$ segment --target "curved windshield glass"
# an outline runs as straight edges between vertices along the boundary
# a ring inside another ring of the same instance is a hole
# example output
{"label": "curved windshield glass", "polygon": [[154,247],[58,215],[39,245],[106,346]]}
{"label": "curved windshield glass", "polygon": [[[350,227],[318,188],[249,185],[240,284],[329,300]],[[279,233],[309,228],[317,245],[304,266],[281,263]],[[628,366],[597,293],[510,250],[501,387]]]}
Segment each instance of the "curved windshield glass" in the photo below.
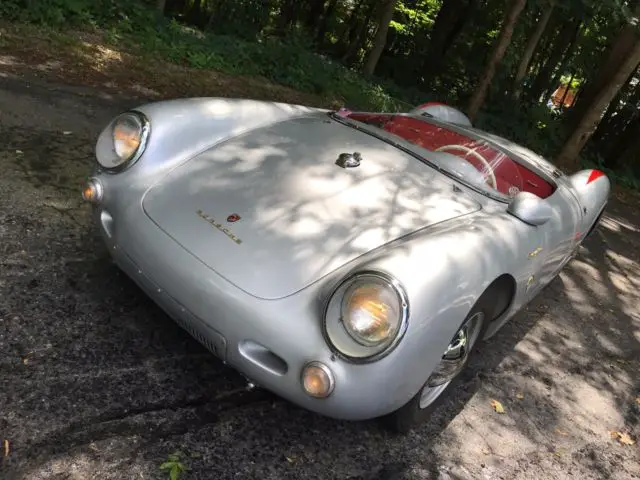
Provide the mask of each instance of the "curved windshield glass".
{"label": "curved windshield glass", "polygon": [[408,115],[353,112],[342,110],[335,115],[380,129],[407,142],[434,153],[424,157],[429,161],[462,181],[489,193],[497,194],[501,197],[511,198],[521,191],[529,191],[543,198],[549,196],[553,192],[553,187],[533,172],[513,160],[507,155],[487,141],[470,137],[458,131]]}

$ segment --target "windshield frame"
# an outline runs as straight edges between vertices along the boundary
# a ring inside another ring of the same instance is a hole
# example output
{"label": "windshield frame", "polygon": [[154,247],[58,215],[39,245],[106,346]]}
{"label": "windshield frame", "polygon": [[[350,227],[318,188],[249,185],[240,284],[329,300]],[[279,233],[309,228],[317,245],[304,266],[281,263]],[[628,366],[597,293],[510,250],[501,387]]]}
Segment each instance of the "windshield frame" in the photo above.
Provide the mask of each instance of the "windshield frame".
{"label": "windshield frame", "polygon": [[[363,122],[339,115],[336,110],[327,112],[330,118],[340,123],[372,136],[399,149],[426,164],[449,178],[482,195],[502,203],[509,204],[513,199],[496,190],[490,188],[485,189],[474,183],[465,180],[442,167],[426,157],[425,155],[420,153],[417,149],[421,150],[429,154],[430,151],[422,148],[398,136],[374,126]],[[422,120],[422,118],[401,113],[380,113],[370,112],[375,114],[395,116],[405,116]],[[493,148],[495,148],[494,143],[482,138]],[[368,112],[351,112],[354,113],[370,113]],[[397,138],[397,141],[389,137]]]}

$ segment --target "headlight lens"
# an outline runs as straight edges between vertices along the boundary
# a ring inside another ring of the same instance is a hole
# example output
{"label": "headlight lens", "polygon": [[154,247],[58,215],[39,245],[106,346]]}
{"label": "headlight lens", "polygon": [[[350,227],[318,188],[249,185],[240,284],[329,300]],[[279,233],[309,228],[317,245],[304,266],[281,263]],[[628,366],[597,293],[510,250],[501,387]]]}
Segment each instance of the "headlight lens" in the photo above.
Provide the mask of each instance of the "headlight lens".
{"label": "headlight lens", "polygon": [[118,116],[112,124],[111,135],[111,155],[98,156],[98,162],[105,168],[109,170],[119,170],[138,159],[142,154],[144,150],[149,132],[149,124],[146,118],[141,114],[137,112],[129,112]]}
{"label": "headlight lens", "polygon": [[339,353],[352,360],[372,361],[389,352],[400,340],[406,330],[408,319],[408,308],[407,297],[400,285],[393,278],[378,272],[363,272],[349,278],[338,287],[328,303],[325,315],[325,332],[330,343]]}
{"label": "headlight lens", "polygon": [[370,278],[364,283],[355,283],[346,291],[342,304],[342,319],[348,334],[357,342],[365,346],[376,346],[385,342],[397,332],[401,318],[401,309],[400,300],[396,292],[380,279]]}
{"label": "headlight lens", "polygon": [[123,162],[131,159],[136,152],[140,145],[142,136],[142,123],[138,117],[130,114],[127,114],[120,117],[115,123],[113,129],[113,133],[114,149],[117,155]]}

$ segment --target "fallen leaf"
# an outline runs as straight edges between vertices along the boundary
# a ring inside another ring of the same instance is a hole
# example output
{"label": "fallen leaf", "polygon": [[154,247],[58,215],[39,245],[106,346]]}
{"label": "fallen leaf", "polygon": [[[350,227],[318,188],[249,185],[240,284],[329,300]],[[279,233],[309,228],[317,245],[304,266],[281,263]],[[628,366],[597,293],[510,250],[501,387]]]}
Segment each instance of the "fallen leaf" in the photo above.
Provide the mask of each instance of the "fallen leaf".
{"label": "fallen leaf", "polygon": [[4,455],[6,457],[8,457],[10,452],[10,445],[8,440],[6,438],[4,441],[3,439]]}
{"label": "fallen leaf", "polygon": [[497,413],[502,414],[506,413],[505,412],[503,405],[498,401],[496,400],[492,400],[491,403],[491,405]]}
{"label": "fallen leaf", "polygon": [[73,132],[70,131],[63,131],[63,135],[69,135]]}
{"label": "fallen leaf", "polygon": [[286,459],[289,463],[293,463],[294,461],[295,460],[291,457],[287,456],[285,457]]}
{"label": "fallen leaf", "polygon": [[569,433],[565,431],[558,428],[555,429],[555,430],[557,434],[561,435],[562,436],[567,436],[568,434]]}
{"label": "fallen leaf", "polygon": [[19,150],[16,150],[15,153],[18,154],[23,154],[23,151]]}
{"label": "fallen leaf", "polygon": [[524,394],[520,392],[519,392],[517,393],[516,394],[516,398],[520,400],[524,399]]}
{"label": "fallen leaf", "polygon": [[635,444],[635,440],[633,440],[630,436],[630,435],[625,432],[621,432],[613,431],[611,432],[610,433],[612,438],[615,438],[622,444],[631,446]]}
{"label": "fallen leaf", "polygon": [[29,362],[29,358],[33,353],[33,351],[29,352],[28,352],[26,356],[22,359],[24,365],[27,365]]}
{"label": "fallen leaf", "polygon": [[635,399],[635,403],[640,406],[640,397],[638,397]]}
{"label": "fallen leaf", "polygon": [[630,446],[635,444],[635,441],[626,433],[622,433],[618,435],[618,439],[621,444],[628,445]]}

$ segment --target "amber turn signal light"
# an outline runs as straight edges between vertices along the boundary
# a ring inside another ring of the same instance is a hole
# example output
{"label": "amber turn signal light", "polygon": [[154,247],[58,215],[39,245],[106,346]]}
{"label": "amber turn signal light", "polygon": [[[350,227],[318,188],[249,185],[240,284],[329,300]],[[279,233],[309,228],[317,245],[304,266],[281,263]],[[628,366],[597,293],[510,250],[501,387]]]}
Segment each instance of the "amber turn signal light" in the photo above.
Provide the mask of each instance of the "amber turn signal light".
{"label": "amber turn signal light", "polygon": [[82,196],[85,201],[92,203],[99,203],[102,199],[103,195],[103,191],[101,183],[96,179],[90,179],[86,184],[82,192]]}
{"label": "amber turn signal light", "polygon": [[301,381],[303,388],[308,395],[317,398],[326,398],[331,394],[334,388],[334,379],[333,374],[327,366],[319,362],[311,362],[303,368]]}

